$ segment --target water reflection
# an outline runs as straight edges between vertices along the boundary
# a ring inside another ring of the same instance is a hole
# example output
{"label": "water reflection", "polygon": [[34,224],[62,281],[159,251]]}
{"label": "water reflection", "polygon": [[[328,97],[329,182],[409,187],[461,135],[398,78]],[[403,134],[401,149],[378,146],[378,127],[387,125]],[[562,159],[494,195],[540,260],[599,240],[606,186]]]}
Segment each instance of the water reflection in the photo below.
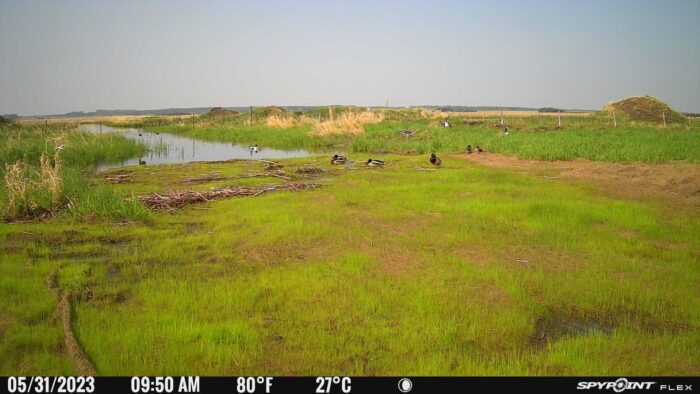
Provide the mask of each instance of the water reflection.
{"label": "water reflection", "polygon": [[156,133],[133,128],[128,129],[114,128],[108,126],[96,124],[86,124],[79,127],[83,131],[99,133],[117,132],[127,138],[142,142],[148,146],[148,150],[142,157],[134,157],[117,163],[101,163],[98,167],[97,171],[103,171],[110,168],[123,166],[138,165],[142,162],[149,164],[167,164],[186,163],[194,161],[220,161],[232,159],[280,159],[310,156],[310,152],[303,150],[282,150],[256,146],[245,146],[231,143],[203,141],[167,133]]}

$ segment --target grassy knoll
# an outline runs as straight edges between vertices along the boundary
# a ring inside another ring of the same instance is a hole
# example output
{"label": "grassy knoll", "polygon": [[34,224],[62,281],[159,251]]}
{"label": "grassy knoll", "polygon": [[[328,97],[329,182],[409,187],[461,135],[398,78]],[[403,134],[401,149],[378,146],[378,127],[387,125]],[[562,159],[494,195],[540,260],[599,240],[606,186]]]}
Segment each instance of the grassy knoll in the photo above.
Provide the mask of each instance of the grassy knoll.
{"label": "grassy knoll", "polygon": [[[71,373],[52,314],[55,302],[43,281],[48,273],[57,269],[59,286],[73,295],[74,332],[99,374],[338,374],[495,375],[564,374],[696,374],[700,369],[700,295],[696,289],[700,278],[700,222],[696,216],[640,201],[614,199],[583,183],[514,174],[473,164],[456,155],[443,155],[444,166],[435,172],[416,169],[429,166],[426,156],[387,156],[387,169],[335,169],[316,178],[326,187],[295,193],[278,192],[251,198],[235,198],[153,215],[151,223],[119,226],[57,218],[49,222],[0,226],[0,295],[5,301],[0,311],[0,374]],[[241,162],[128,168],[129,182],[111,186],[120,196],[186,188],[205,188],[233,181],[185,185],[186,178],[216,171],[227,177],[262,170],[262,163]],[[284,161],[288,175],[309,162],[330,170],[326,157]],[[278,178],[249,178],[234,183],[264,184],[284,181]]]}
{"label": "grassy knoll", "polygon": [[[682,160],[700,162],[700,130],[694,123],[690,129],[684,125],[676,125],[665,128],[653,125],[622,123],[614,128],[610,119],[603,115],[565,118],[561,129],[555,116],[536,116],[507,118],[506,122],[510,127],[510,136],[504,136],[498,118],[470,118],[469,114],[452,118],[453,128],[443,128],[437,119],[428,119],[416,112],[387,111],[384,122],[364,124],[364,134],[334,134],[322,136],[314,132],[314,123],[302,123],[283,128],[269,126],[263,123],[246,124],[246,114],[234,116],[237,120],[219,124],[207,122],[175,124],[149,127],[154,130],[180,134],[200,139],[259,145],[283,149],[307,149],[321,151],[336,151],[350,153],[370,153],[383,152],[421,154],[432,152],[463,152],[467,145],[479,145],[488,151],[513,154],[521,158],[544,160],[567,160],[577,158],[611,162],[637,162],[656,163]],[[419,129],[418,133],[408,140],[398,132],[406,129]]]}

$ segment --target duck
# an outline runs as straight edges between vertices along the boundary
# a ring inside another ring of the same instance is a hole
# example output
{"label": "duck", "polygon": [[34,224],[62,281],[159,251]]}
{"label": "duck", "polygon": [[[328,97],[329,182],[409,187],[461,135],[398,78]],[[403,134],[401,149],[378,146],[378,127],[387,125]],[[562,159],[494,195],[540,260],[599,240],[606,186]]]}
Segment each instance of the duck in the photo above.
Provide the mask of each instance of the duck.
{"label": "duck", "polygon": [[437,157],[435,153],[431,153],[430,160],[429,158],[430,163],[436,166],[440,166],[441,164],[441,159],[438,157]]}
{"label": "duck", "polygon": [[504,135],[507,135],[505,136],[509,135],[509,129],[507,125],[504,129]]}
{"label": "duck", "polygon": [[383,167],[385,163],[384,162],[384,161],[373,159],[370,158],[366,163],[367,166],[374,167]]}
{"label": "duck", "polygon": [[142,133],[138,133],[138,136],[141,137],[142,135]]}
{"label": "duck", "polygon": [[406,138],[410,138],[411,137],[415,134],[416,134],[417,130],[403,130],[399,132],[401,133],[400,134]]}
{"label": "duck", "polygon": [[471,145],[467,145],[466,152],[467,154],[471,154],[473,153],[472,148],[472,146]]}
{"label": "duck", "polygon": [[249,147],[250,152],[253,153],[257,153],[259,152],[259,148],[257,144],[254,145]]}
{"label": "duck", "polygon": [[485,151],[478,145],[477,144],[476,148],[475,148],[477,153],[481,153]]}
{"label": "duck", "polygon": [[348,159],[346,156],[342,156],[335,154],[334,154],[331,160],[331,164],[344,164],[346,163]]}
{"label": "duck", "polygon": [[146,163],[146,161],[141,159],[138,160],[139,165],[145,165]]}

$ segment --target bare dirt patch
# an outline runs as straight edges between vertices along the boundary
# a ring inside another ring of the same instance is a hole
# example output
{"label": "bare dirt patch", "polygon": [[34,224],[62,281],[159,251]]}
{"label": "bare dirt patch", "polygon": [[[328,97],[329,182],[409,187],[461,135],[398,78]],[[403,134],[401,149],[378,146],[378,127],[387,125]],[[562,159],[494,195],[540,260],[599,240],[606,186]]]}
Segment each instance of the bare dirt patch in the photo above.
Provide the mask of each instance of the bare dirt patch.
{"label": "bare dirt patch", "polygon": [[555,180],[563,178],[574,179],[587,179],[596,181],[604,190],[618,197],[637,199],[662,199],[680,207],[700,213],[700,164],[684,163],[645,164],[641,163],[611,163],[577,159],[569,161],[550,161],[522,160],[509,155],[488,152],[484,154],[465,154],[457,157],[490,167],[511,169],[527,175],[536,175]]}

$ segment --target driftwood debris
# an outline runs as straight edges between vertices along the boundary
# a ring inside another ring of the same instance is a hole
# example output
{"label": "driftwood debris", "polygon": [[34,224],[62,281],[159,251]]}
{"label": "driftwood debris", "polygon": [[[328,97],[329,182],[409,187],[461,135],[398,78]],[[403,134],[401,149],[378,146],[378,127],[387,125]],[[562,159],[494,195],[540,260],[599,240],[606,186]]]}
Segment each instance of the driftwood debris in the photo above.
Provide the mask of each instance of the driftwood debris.
{"label": "driftwood debris", "polygon": [[130,181],[130,177],[129,174],[116,174],[118,175],[108,176],[105,179],[105,183],[116,184],[126,183]]}
{"label": "driftwood debris", "polygon": [[218,188],[213,188],[209,190],[199,191],[183,190],[185,191],[171,191],[165,194],[160,194],[156,193],[148,195],[139,196],[139,200],[152,210],[173,210],[191,204],[238,196],[257,196],[268,192],[280,190],[295,191],[299,191],[307,189],[314,189],[321,186],[314,183],[285,183],[287,184],[261,186],[257,187],[239,186],[234,186]]}
{"label": "driftwood debris", "polygon": [[261,162],[266,164],[265,170],[268,171],[278,170],[284,167],[284,166],[278,163],[266,160],[258,160]]}
{"label": "driftwood debris", "polygon": [[322,169],[317,167],[299,167],[296,171],[297,173],[302,174],[318,174],[326,171]]}

